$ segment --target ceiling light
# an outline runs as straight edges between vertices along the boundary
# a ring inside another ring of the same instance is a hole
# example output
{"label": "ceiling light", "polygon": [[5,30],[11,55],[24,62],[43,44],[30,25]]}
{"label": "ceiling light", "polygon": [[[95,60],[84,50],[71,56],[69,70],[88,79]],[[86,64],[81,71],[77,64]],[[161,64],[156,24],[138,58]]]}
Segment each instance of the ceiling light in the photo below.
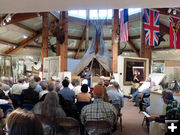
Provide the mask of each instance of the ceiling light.
{"label": "ceiling light", "polygon": [[176,15],[176,10],[173,10],[173,15]]}
{"label": "ceiling light", "polygon": [[170,7],[168,10],[168,13],[171,13],[172,9]]}
{"label": "ceiling light", "polygon": [[7,24],[3,21],[2,24],[4,26]]}
{"label": "ceiling light", "polygon": [[27,38],[29,36],[24,35],[23,38]]}

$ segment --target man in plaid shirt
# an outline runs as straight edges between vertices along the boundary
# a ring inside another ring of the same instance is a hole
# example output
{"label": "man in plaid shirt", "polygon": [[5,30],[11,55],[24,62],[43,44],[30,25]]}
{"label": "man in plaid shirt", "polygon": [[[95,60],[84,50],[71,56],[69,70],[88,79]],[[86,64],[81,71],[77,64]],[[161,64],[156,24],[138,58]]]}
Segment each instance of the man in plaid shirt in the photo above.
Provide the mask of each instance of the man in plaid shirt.
{"label": "man in plaid shirt", "polygon": [[85,108],[84,106],[81,112],[81,120],[82,124],[85,124],[86,121],[91,121],[96,120],[94,121],[101,120],[106,120],[110,122],[112,126],[116,124],[117,120],[117,112],[114,106],[111,104],[103,101],[104,92],[104,88],[102,86],[98,85],[97,84],[94,88],[93,92],[94,98],[95,99],[93,103],[85,106]]}

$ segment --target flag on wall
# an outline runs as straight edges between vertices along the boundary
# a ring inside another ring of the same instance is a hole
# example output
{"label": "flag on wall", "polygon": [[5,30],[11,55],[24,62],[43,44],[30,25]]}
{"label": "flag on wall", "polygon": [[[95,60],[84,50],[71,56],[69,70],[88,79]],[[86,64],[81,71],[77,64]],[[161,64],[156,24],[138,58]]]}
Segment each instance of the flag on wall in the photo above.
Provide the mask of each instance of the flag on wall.
{"label": "flag on wall", "polygon": [[128,16],[128,9],[123,9],[125,10],[120,11],[120,43],[123,42],[124,42],[128,41],[129,31]]}
{"label": "flag on wall", "polygon": [[180,19],[174,18],[175,17],[170,17],[170,48],[180,49]]}
{"label": "flag on wall", "polygon": [[144,9],[144,23],[145,39],[145,43],[150,46],[157,46],[159,41],[159,13],[156,11],[155,11],[148,9]]}

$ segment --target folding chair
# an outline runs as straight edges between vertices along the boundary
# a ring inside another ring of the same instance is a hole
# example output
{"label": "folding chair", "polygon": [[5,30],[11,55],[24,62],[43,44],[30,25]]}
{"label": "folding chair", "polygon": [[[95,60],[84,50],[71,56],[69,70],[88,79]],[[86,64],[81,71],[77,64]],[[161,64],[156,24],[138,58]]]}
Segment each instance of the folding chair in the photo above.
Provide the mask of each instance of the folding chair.
{"label": "folding chair", "polygon": [[[60,133],[62,129],[66,131],[67,132],[63,134],[74,135],[80,135],[80,126],[79,122],[75,119],[71,117],[58,117],[57,119],[56,117],[57,127],[61,127],[61,129],[59,129]],[[58,132],[58,129],[57,130]]]}
{"label": "folding chair", "polygon": [[112,135],[112,127],[110,122],[106,120],[100,120],[98,121],[86,121],[86,123],[84,125],[84,135],[86,135],[87,132],[88,134],[89,135]]}
{"label": "folding chair", "polygon": [[120,118],[120,129],[122,132],[122,118],[121,107],[120,109],[119,104],[113,104],[116,109],[118,113],[117,114],[118,118]]}

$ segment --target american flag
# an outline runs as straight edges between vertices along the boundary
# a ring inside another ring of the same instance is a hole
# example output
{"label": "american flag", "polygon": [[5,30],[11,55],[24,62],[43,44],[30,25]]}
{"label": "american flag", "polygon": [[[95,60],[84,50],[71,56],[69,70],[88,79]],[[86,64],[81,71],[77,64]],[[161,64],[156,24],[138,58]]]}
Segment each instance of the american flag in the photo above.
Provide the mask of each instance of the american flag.
{"label": "american flag", "polygon": [[128,32],[129,28],[128,19],[128,9],[125,9],[121,11],[120,14],[120,42],[124,42],[128,41],[129,30]]}
{"label": "american flag", "polygon": [[159,37],[159,13],[156,11],[155,11],[148,9],[144,9],[144,23],[145,37],[145,41],[147,45],[152,46],[156,46],[158,45]]}

